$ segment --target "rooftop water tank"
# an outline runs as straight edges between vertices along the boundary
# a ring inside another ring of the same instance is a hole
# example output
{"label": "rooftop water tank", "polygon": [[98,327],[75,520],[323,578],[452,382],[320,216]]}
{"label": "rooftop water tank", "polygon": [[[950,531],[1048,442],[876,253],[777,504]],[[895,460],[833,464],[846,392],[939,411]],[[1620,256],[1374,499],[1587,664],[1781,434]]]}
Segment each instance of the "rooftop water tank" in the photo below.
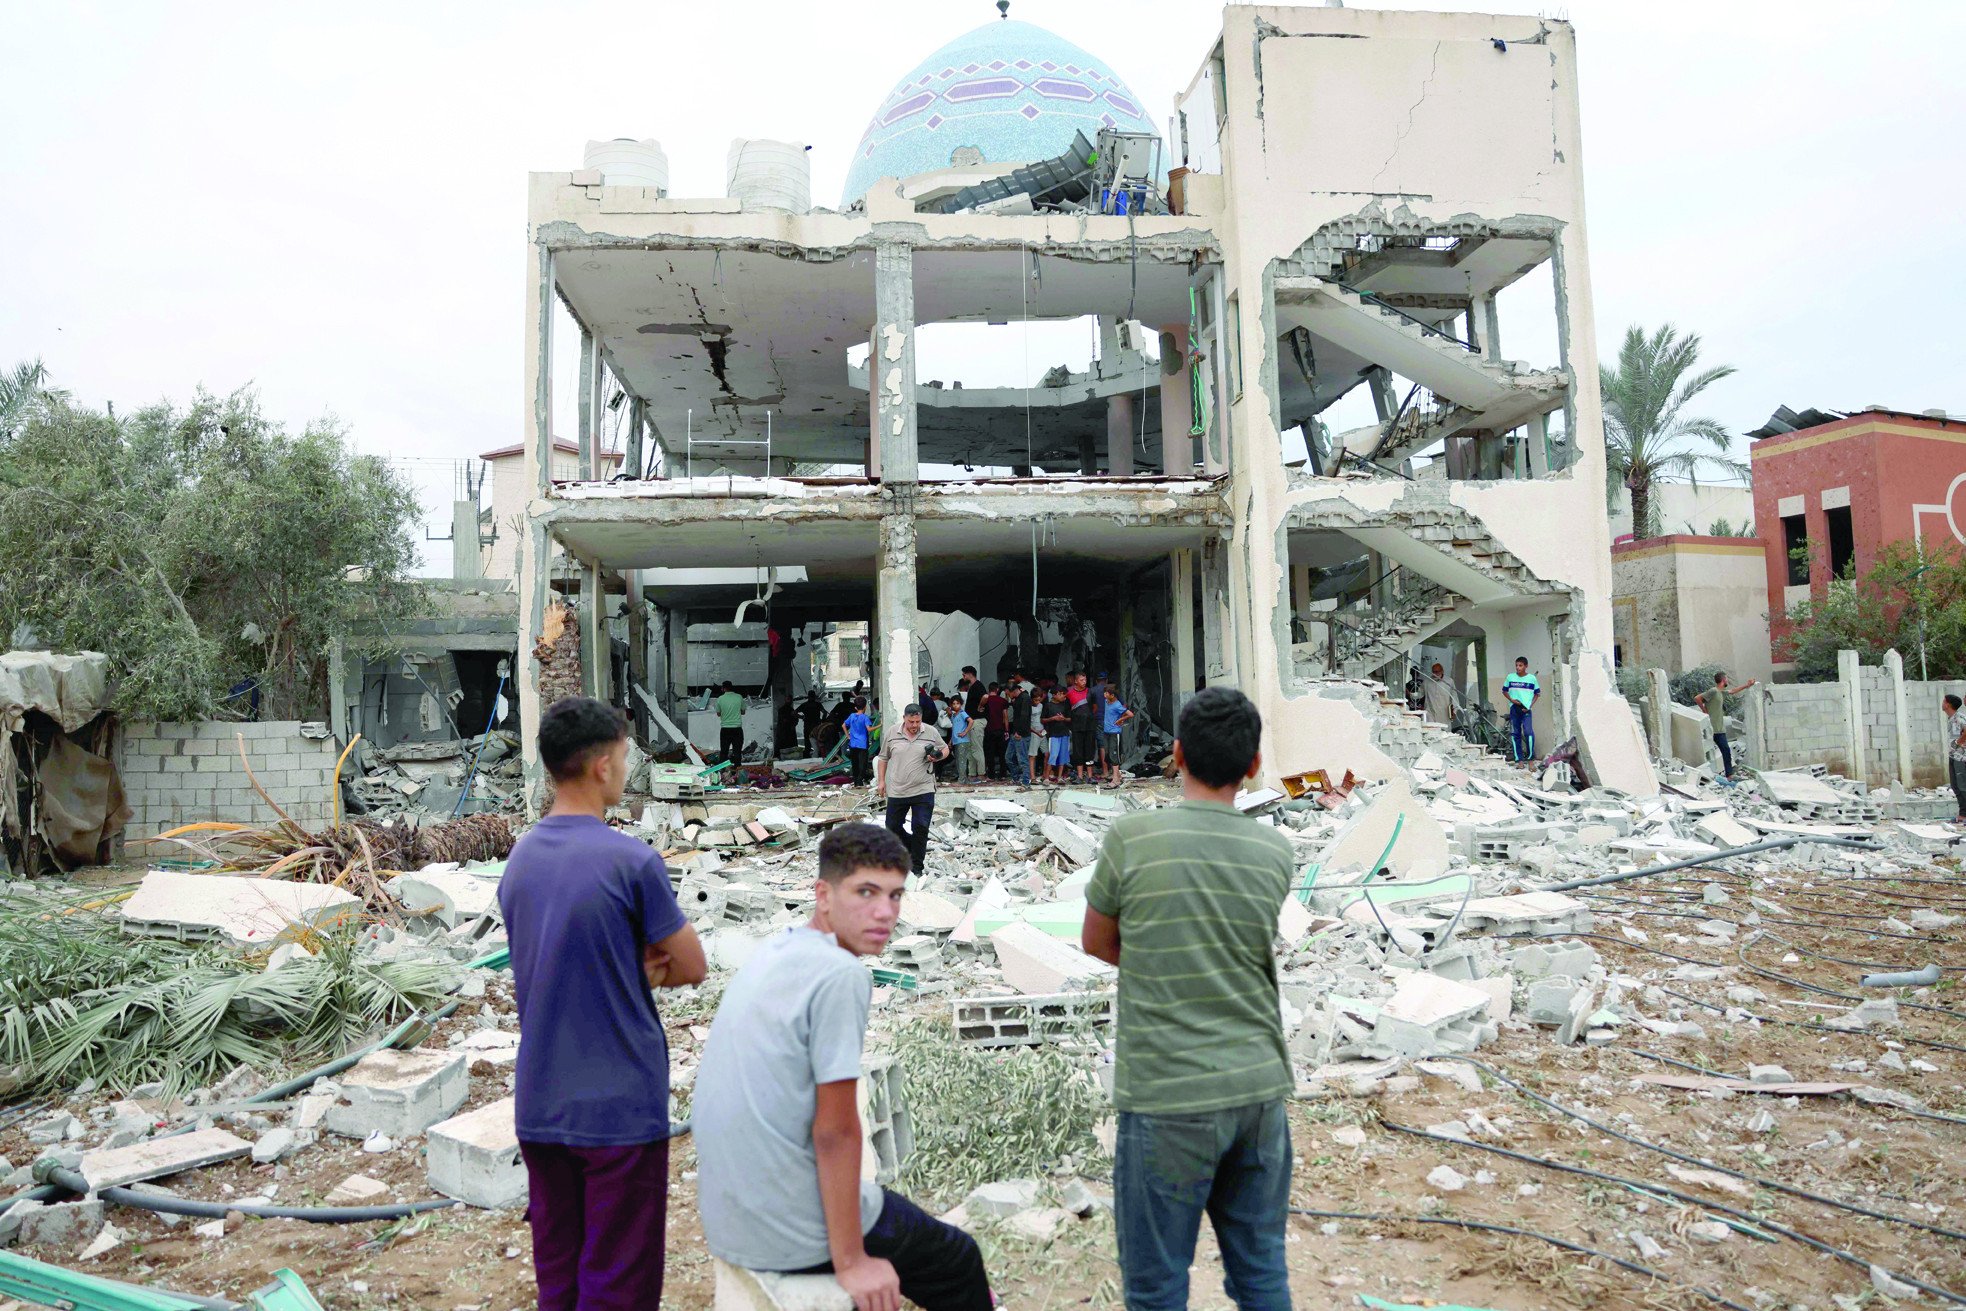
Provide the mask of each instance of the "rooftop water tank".
{"label": "rooftop water tank", "polygon": [[808,147],[802,142],[734,139],[727,155],[728,196],[738,200],[747,208],[775,208],[803,214],[811,210]]}
{"label": "rooftop water tank", "polygon": [[600,169],[605,186],[653,188],[666,197],[669,186],[669,167],[667,157],[658,140],[617,138],[604,141],[587,141],[583,157],[583,169]]}

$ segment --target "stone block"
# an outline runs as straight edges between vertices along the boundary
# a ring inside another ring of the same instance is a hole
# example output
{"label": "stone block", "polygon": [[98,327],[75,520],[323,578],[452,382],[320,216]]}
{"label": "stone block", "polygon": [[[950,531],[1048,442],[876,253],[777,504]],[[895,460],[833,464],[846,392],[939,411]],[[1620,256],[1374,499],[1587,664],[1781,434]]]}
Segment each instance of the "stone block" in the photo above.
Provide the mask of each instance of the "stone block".
{"label": "stone block", "polygon": [[431,1126],[427,1141],[428,1178],[432,1189],[471,1205],[487,1209],[510,1209],[524,1206],[528,1195],[528,1178],[516,1135],[514,1098],[506,1098]]}
{"label": "stone block", "polygon": [[468,1096],[467,1054],[460,1052],[384,1049],[371,1054],[338,1077],[343,1099],[323,1117],[326,1129],[345,1136],[364,1139],[376,1131],[398,1139],[419,1134],[453,1114]]}
{"label": "stone block", "polygon": [[330,1190],[325,1199],[325,1205],[339,1207],[379,1204],[388,1196],[390,1190],[387,1184],[373,1178],[359,1174],[350,1176]]}
{"label": "stone block", "polygon": [[745,1270],[713,1257],[715,1282],[712,1311],[853,1311],[854,1302],[832,1275],[789,1275]]}
{"label": "stone block", "polygon": [[17,1241],[24,1245],[46,1246],[67,1252],[78,1250],[90,1242],[102,1231],[105,1222],[104,1203],[95,1199],[78,1200],[37,1206],[23,1214],[19,1220]]}
{"label": "stone block", "polygon": [[1025,995],[1045,995],[1084,990],[1106,984],[1115,974],[1113,967],[1096,959],[1027,923],[1008,924],[988,936],[997,953],[1000,968],[1009,984]]}
{"label": "stone block", "polygon": [[1089,865],[1097,858],[1100,841],[1092,832],[1068,819],[1058,816],[1046,816],[1040,821],[1039,830],[1043,837],[1077,867]]}

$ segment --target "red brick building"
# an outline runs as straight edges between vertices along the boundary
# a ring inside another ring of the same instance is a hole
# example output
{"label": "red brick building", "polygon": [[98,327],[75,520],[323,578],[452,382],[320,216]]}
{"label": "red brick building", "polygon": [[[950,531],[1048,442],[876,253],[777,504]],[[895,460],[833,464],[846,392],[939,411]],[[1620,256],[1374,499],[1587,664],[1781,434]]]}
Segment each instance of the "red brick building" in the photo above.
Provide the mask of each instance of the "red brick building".
{"label": "red brick building", "polygon": [[1801,417],[1827,420],[1782,431],[1778,416],[1750,448],[1755,521],[1764,550],[1771,638],[1778,640],[1787,629],[1786,614],[1798,602],[1823,593],[1831,579],[1868,572],[1883,546],[1899,540],[1966,547],[1966,421],[1937,414],[1914,414],[1876,408],[1834,419],[1812,411]]}

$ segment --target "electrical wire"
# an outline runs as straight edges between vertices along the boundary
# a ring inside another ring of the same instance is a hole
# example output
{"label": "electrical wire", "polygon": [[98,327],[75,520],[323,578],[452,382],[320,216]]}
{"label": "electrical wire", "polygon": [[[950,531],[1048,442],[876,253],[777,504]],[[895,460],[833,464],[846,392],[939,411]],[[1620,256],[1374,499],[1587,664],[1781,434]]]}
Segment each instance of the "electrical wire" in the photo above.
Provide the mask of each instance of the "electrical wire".
{"label": "electrical wire", "polygon": [[[1959,1231],[1837,1200],[1768,1178],[1757,1176],[1646,1141],[1603,1123],[1528,1088],[1486,1063],[1464,1055],[1452,1055],[1439,1058],[1470,1064],[1524,1096],[1594,1129],[1649,1151],[1704,1169],[1712,1170],[1771,1190],[1872,1219],[1917,1229],[1959,1241],[1966,1241],[1966,1232]],[[1966,1298],[1954,1299],[1966,1304]]]}
{"label": "electrical wire", "polygon": [[1707,1288],[1673,1280],[1656,1269],[1592,1248],[1530,1229],[1454,1217],[1434,1216],[1412,1216],[1373,1212],[1331,1211],[1292,1207],[1289,1213],[1313,1218],[1364,1221],[1385,1224],[1441,1225],[1469,1230],[1532,1238],[1569,1252],[1606,1261],[1627,1271],[1694,1292],[1731,1311],[1750,1311],[1745,1307]]}
{"label": "electrical wire", "polygon": [[[1378,1122],[1386,1129],[1424,1139],[1485,1152],[1546,1169],[1623,1186],[1644,1193],[1688,1203],[1709,1212],[1731,1216],[1752,1227],[1786,1237],[1841,1260],[1867,1272],[1873,1262],[1786,1225],[1764,1219],[1745,1211],[1662,1185],[1562,1162],[1490,1144],[1444,1136],[1382,1119]],[[1966,1298],[1887,1269],[1887,1273],[1938,1297],[1966,1306]]]}
{"label": "electrical wire", "polygon": [[[1866,1107],[1894,1111],[1939,1122],[1966,1126],[1966,1118],[1889,1101],[1857,1097]],[[1618,1051],[1676,1067],[1705,1076],[1726,1079],[1736,1077],[1714,1069],[1641,1049],[1625,1047]]]}

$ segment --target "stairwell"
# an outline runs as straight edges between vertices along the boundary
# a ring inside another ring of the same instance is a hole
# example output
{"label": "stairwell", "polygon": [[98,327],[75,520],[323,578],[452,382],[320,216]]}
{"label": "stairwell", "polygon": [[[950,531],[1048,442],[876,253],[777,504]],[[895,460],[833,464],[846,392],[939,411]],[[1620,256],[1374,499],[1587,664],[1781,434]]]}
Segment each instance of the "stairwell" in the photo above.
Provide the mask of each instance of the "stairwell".
{"label": "stairwell", "polygon": [[1446,768],[1490,781],[1524,782],[1523,770],[1502,756],[1468,741],[1447,727],[1427,721],[1421,714],[1388,695],[1383,685],[1367,680],[1329,678],[1314,680],[1313,686],[1320,695],[1348,700],[1373,724],[1372,741],[1379,749],[1404,768],[1411,770],[1422,757],[1431,754]]}

